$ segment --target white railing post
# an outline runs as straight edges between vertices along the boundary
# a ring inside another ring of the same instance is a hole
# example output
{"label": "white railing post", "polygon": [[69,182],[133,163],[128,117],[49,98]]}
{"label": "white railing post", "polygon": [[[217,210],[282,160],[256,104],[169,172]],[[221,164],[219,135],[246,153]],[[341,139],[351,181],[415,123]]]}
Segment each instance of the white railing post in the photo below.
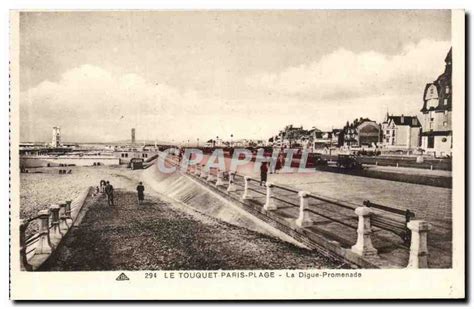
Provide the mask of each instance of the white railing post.
{"label": "white railing post", "polygon": [[308,202],[309,196],[308,198],[309,193],[305,191],[300,191],[298,194],[300,201],[299,215],[295,222],[297,226],[301,227],[305,227],[309,226],[313,224],[312,221],[309,216],[305,211],[308,207],[309,201]]}
{"label": "white railing post", "polygon": [[212,173],[212,167],[211,169],[210,167],[208,172],[207,179],[205,179],[209,182],[211,182],[215,180],[215,178],[213,174]]}
{"label": "white railing post", "polygon": [[221,186],[225,185],[224,180],[224,171],[220,170],[218,170],[217,173],[217,180],[215,186],[218,187],[216,186]]}
{"label": "white railing post", "polygon": [[35,254],[49,254],[53,251],[53,247],[50,240],[49,227],[49,211],[47,210],[41,210],[38,214],[38,219],[40,220],[39,225],[39,233],[38,231],[39,236],[37,244],[35,250]]}
{"label": "white railing post", "polygon": [[407,226],[411,231],[411,240],[409,260],[407,268],[428,268],[428,258],[427,235],[428,231],[431,229],[431,225],[427,222],[422,220],[413,220],[408,222]]}
{"label": "white railing post", "polygon": [[377,255],[377,250],[373,247],[371,239],[371,232],[372,234],[371,224],[370,220],[371,212],[370,208],[366,207],[359,207],[355,209],[355,213],[358,215],[358,219],[357,240],[356,244],[352,246],[351,250],[355,253],[362,256],[373,256]]}
{"label": "white railing post", "polygon": [[235,171],[229,171],[229,175],[228,184],[227,192],[233,192],[237,191],[237,190],[236,186],[234,182],[235,182]]}
{"label": "white railing post", "polygon": [[50,206],[51,219],[51,223],[50,240],[51,238],[54,243],[53,239],[56,240],[60,239],[63,235],[60,228],[60,223],[59,212],[60,208],[58,205],[54,204]]}
{"label": "white railing post", "polygon": [[194,175],[199,176],[201,172],[199,166],[201,165],[197,164],[195,166]]}
{"label": "white railing post", "polygon": [[21,268],[26,270],[28,271],[32,270],[32,266],[28,263],[26,251],[27,250],[26,241],[26,230],[28,226],[28,222],[23,220],[20,220],[20,262]]}
{"label": "white railing post", "polygon": [[201,169],[200,178],[205,178],[207,177],[207,173],[206,169],[204,165],[202,165]]}
{"label": "white railing post", "polygon": [[277,209],[277,205],[275,204],[273,199],[272,196],[272,190],[273,184],[268,182],[266,184],[266,201],[263,208],[268,211],[269,210],[275,210]]}
{"label": "white railing post", "polygon": [[244,176],[244,192],[242,198],[244,200],[249,199],[251,198],[251,194],[249,192],[249,184],[251,177],[249,176]]}
{"label": "white railing post", "polygon": [[71,200],[67,200],[66,203],[66,216],[69,222],[69,225],[72,225],[72,221],[71,206],[72,201]]}
{"label": "white railing post", "polygon": [[63,233],[64,235],[69,228],[69,226],[67,221],[66,210],[66,202],[63,202],[59,204],[60,209],[59,212],[60,225],[60,230],[64,232]]}

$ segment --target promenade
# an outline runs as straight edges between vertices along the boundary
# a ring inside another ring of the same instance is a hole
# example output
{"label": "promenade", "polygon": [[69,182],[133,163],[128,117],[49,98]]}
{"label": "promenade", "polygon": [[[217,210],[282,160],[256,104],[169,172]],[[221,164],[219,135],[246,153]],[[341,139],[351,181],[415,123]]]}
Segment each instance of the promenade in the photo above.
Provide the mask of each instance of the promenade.
{"label": "promenade", "polygon": [[140,172],[130,171],[130,179],[123,173],[121,184],[128,183],[116,189],[116,206],[111,207],[107,206],[106,197],[100,196],[94,204],[90,205],[80,225],[71,230],[56,254],[41,268],[45,270],[57,271],[104,270],[206,270],[229,269],[267,269],[344,268],[348,265],[327,258],[314,251],[303,249],[271,237],[223,222],[161,198],[159,194],[152,192],[147,188],[145,205],[137,206],[135,188]]}
{"label": "promenade", "polygon": [[[341,174],[308,169],[302,173],[290,173],[268,174],[268,181],[277,186],[272,188],[272,196],[278,197],[271,202],[277,205],[278,210],[272,210],[271,213],[289,222],[291,226],[299,215],[300,198],[297,192],[304,191],[332,201],[340,201],[350,207],[346,208],[336,207],[331,203],[310,199],[308,205],[310,210],[308,216],[314,224],[306,229],[310,230],[319,235],[325,235],[329,238],[341,243],[343,247],[349,248],[356,243],[358,218],[354,211],[357,207],[361,207],[366,200],[402,211],[409,210],[415,214],[414,219],[428,221],[432,227],[428,235],[429,262],[430,268],[441,268],[452,267],[452,211],[451,207],[452,189],[444,188]],[[404,244],[398,235],[373,226],[375,246],[379,249],[379,255],[394,264],[403,267],[407,264],[408,258],[407,251],[409,244]],[[258,181],[250,181],[248,203],[254,204],[257,209],[261,209],[266,201],[267,192],[265,186],[258,186],[259,174],[253,167],[254,162],[239,167],[235,182],[237,190],[228,194],[236,200],[241,199],[244,193],[244,176],[249,176]],[[425,173],[448,173],[444,171],[436,171],[424,170]],[[290,191],[278,189],[278,185],[294,190]],[[230,162],[226,159],[226,169]],[[382,212],[383,216],[392,215]],[[380,211],[374,210],[378,215]],[[206,157],[203,162],[208,162]],[[432,202],[435,195],[436,201]]]}

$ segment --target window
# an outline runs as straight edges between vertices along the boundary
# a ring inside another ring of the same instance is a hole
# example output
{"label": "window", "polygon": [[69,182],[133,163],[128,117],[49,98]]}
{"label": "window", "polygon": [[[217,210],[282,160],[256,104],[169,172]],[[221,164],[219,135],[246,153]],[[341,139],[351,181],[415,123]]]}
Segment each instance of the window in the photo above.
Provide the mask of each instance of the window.
{"label": "window", "polygon": [[443,124],[444,127],[447,127],[448,124],[447,121],[444,121]]}
{"label": "window", "polygon": [[428,136],[428,139],[427,148],[434,148],[434,136]]}
{"label": "window", "polygon": [[446,86],[446,92],[445,90],[446,94],[449,94],[450,90],[449,86]]}
{"label": "window", "polygon": [[448,105],[448,99],[444,99],[444,105]]}

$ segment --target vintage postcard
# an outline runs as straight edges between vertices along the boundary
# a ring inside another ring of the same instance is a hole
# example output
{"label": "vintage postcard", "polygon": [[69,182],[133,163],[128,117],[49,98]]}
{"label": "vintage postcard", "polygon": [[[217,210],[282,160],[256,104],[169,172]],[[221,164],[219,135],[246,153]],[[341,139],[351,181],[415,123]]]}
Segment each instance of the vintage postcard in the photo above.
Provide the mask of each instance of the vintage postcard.
{"label": "vintage postcard", "polygon": [[170,300],[329,299],[366,299],[465,298],[464,157],[465,80],[464,10],[357,10],[47,11],[11,11],[10,47],[11,191],[11,298],[16,300],[97,299]]}

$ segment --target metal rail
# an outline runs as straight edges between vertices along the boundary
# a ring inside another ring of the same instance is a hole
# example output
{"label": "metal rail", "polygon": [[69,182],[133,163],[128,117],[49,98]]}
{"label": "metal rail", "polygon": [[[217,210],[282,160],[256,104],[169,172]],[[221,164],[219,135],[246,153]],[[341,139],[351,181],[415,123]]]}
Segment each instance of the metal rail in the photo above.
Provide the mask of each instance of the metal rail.
{"label": "metal rail", "polygon": [[[305,209],[305,211],[309,212],[327,219],[329,219],[329,220],[340,224],[351,228],[356,229],[358,228],[357,225],[352,225],[343,221],[333,218],[311,209]],[[350,218],[353,219],[355,218]]]}
{"label": "metal rail", "polygon": [[273,187],[289,192],[297,194],[299,193],[299,191],[294,189],[289,188],[274,184],[273,183]]}
{"label": "metal rail", "polygon": [[308,196],[314,199],[315,199],[332,204],[343,208],[351,210],[354,210],[358,207],[353,207],[347,204],[342,203],[338,201],[334,201],[329,199],[318,196],[313,194],[309,194]]}

